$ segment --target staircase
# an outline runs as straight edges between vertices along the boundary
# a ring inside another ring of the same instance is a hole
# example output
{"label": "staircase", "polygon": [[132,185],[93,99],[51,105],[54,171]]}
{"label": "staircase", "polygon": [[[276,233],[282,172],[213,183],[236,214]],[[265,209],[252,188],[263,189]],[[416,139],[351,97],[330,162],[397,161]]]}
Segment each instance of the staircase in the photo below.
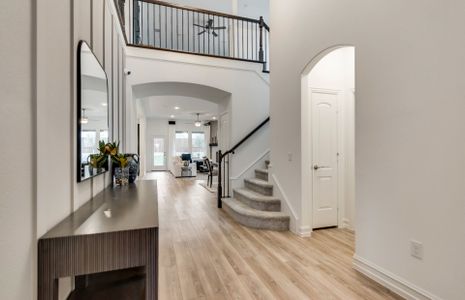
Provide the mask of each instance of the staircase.
{"label": "staircase", "polygon": [[273,196],[273,185],[268,182],[268,169],[269,161],[266,161],[266,169],[255,169],[255,178],[243,180],[245,185],[243,188],[233,189],[233,198],[223,198],[223,208],[234,220],[243,225],[252,228],[281,231],[285,231],[289,230],[289,225],[290,217],[281,211],[281,200]]}

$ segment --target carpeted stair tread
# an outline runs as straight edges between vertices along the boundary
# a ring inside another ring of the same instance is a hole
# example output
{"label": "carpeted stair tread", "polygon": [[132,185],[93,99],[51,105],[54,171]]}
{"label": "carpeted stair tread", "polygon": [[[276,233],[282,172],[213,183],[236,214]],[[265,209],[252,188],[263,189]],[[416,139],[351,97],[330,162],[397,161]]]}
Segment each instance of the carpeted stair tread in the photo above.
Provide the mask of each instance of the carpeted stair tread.
{"label": "carpeted stair tread", "polygon": [[272,184],[267,181],[261,179],[255,178],[252,178],[248,179],[244,179],[244,181],[254,185],[259,186],[263,188],[273,188],[273,184]]}
{"label": "carpeted stair tread", "polygon": [[273,196],[267,196],[246,188],[237,188],[239,189],[234,189],[234,192],[242,195],[245,197],[255,201],[266,202],[273,202],[280,203],[280,199],[277,198]]}
{"label": "carpeted stair tread", "polygon": [[266,169],[255,169],[255,178],[261,179],[267,181],[268,181],[268,170]]}
{"label": "carpeted stair tread", "polygon": [[268,173],[268,169],[255,169],[256,174],[257,173],[260,173],[268,175],[269,171]]}
{"label": "carpeted stair tread", "polygon": [[224,198],[223,201],[223,206],[226,212],[236,221],[245,226],[258,229],[274,230],[283,231],[289,230],[289,225],[290,217],[284,213],[280,212],[261,211],[251,208],[239,201],[234,198]]}
{"label": "carpeted stair tread", "polygon": [[282,212],[278,212],[262,211],[251,208],[234,198],[224,198],[223,200],[223,204],[225,204],[237,212],[241,213],[241,214],[246,216],[258,218],[275,219],[289,219],[289,216]]}

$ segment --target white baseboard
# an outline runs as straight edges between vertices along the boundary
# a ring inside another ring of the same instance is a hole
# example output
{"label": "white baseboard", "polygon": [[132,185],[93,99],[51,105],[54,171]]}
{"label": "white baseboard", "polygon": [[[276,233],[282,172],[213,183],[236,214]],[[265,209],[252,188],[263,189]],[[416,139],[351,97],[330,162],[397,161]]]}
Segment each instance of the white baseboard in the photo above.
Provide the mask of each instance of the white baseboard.
{"label": "white baseboard", "polygon": [[301,229],[298,226],[299,220],[287,196],[282,188],[280,183],[278,179],[274,173],[271,164],[268,168],[269,172],[269,182],[273,184],[275,188],[274,189],[274,195],[281,200],[281,210],[286,213],[290,215],[290,231],[299,236],[305,236],[301,233]]}
{"label": "white baseboard", "polygon": [[301,237],[311,237],[312,231],[313,231],[311,227],[309,226],[303,226],[305,227],[300,227],[297,234]]}
{"label": "white baseboard", "polygon": [[407,299],[412,300],[441,300],[441,298],[437,297],[422,289],[393,274],[370,262],[354,254],[353,261],[353,265],[354,269],[361,273],[397,294]]}

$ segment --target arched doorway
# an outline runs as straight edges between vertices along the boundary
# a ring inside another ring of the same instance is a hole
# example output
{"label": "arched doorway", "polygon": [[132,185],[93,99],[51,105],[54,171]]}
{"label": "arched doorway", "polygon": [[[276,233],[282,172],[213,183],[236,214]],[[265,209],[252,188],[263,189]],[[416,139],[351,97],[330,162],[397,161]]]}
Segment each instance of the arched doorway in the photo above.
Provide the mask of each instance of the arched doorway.
{"label": "arched doorway", "polygon": [[301,128],[302,140],[302,205],[304,217],[304,221],[310,230],[331,227],[339,227],[354,228],[355,210],[354,200],[355,196],[355,155],[354,151],[355,131],[355,48],[351,46],[336,46],[322,52],[312,60],[302,73],[302,100],[301,104],[302,120]]}
{"label": "arched doorway", "polygon": [[[231,93],[214,87],[186,82],[161,81],[163,82],[149,82],[132,86],[132,96],[135,115],[131,120],[127,120],[128,127],[136,123],[139,125],[141,134],[138,140],[132,139],[128,145],[134,147],[137,143],[141,156],[141,173],[156,171],[170,171],[178,176],[184,176],[173,170],[175,158],[180,157],[183,152],[191,154],[192,163],[200,162],[206,156],[212,158],[220,146],[224,146],[223,136],[230,136],[229,132],[225,133],[223,128],[219,124],[228,112]],[[215,146],[211,146],[212,135],[217,140],[222,140]],[[192,172],[189,176],[197,176],[198,172]],[[212,126],[213,122],[217,126]]]}

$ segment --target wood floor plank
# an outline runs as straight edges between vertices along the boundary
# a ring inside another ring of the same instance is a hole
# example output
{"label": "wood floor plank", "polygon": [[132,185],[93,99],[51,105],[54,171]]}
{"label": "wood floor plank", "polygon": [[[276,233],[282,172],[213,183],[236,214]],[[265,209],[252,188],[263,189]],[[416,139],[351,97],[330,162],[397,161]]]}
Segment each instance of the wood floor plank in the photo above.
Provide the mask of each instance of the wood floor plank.
{"label": "wood floor plank", "polygon": [[353,299],[380,300],[389,299],[396,300],[401,298],[378,284],[355,271],[352,266],[355,239],[354,232],[341,229],[328,229],[315,231],[311,238],[301,238],[289,232],[279,232],[255,230],[241,226],[233,220],[220,209],[216,208],[216,195],[203,188],[196,179],[175,179],[171,174],[164,172],[153,172],[144,178],[158,180],[159,198],[160,241],[159,250],[159,300],[208,299],[280,299],[299,300],[303,299],[322,300],[334,299],[348,300]]}

